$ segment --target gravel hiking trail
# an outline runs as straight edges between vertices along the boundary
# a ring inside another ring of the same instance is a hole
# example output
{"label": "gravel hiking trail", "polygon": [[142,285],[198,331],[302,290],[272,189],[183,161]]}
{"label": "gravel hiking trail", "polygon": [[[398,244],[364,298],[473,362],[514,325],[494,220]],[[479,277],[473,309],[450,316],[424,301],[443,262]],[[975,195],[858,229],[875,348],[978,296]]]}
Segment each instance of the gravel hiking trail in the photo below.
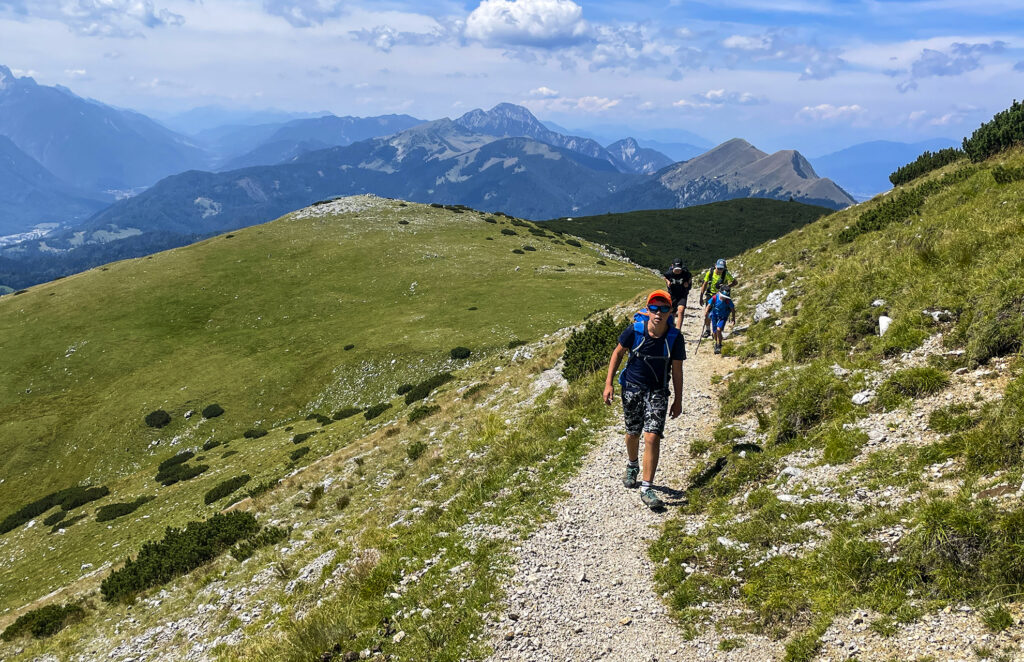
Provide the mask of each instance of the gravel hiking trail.
{"label": "gravel hiking trail", "polygon": [[[620,480],[626,462],[618,384],[614,401],[616,415],[613,424],[602,432],[579,472],[563,485],[570,495],[553,508],[553,517],[516,548],[516,569],[506,589],[507,595],[500,620],[490,626],[486,635],[495,651],[488,660],[577,661],[598,659],[632,661],[693,660],[734,656],[717,650],[718,637],[712,631],[687,642],[653,585],[654,565],[648,556],[649,542],[659,535],[660,527],[682,502],[688,475],[697,463],[690,457],[689,444],[693,439],[709,437],[719,418],[717,399],[712,396],[710,377],[734,369],[734,360],[713,354],[713,342],[706,338],[694,354],[701,323],[698,311],[688,312],[683,325],[689,359],[684,362],[683,414],[667,424],[655,485],[667,507],[660,513],[651,511],[641,503],[638,489],[626,489]],[[742,659],[754,652],[749,647],[735,659]]]}

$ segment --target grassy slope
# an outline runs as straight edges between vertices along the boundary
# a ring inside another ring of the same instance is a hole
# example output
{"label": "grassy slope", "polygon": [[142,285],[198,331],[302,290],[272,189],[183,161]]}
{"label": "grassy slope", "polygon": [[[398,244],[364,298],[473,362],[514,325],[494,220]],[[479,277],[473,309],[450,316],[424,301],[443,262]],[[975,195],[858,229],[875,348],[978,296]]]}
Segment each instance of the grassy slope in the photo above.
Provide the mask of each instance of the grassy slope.
{"label": "grassy slope", "polygon": [[[294,216],[143,259],[117,263],[0,300],[0,459],[2,516],[45,493],[86,480],[111,486],[112,495],[83,509],[154,493],[162,497],[140,509],[136,527],[116,527],[116,537],[90,518],[67,531],[76,540],[39,555],[18,552],[46,547],[53,539],[40,524],[0,536],[0,549],[21,560],[0,569],[1,609],[41,595],[78,575],[78,563],[111,561],[109,553],[94,554],[99,543],[133,546],[166,526],[209,510],[201,505],[201,493],[222,479],[248,471],[257,480],[278,475],[293,447],[282,425],[296,420],[294,433],[316,426],[303,420],[306,413],[392,400],[396,386],[464,365],[448,359],[448,351],[459,344],[473,349],[476,358],[504,348],[512,338],[532,340],[651,285],[651,274],[612,260],[600,266],[594,249],[571,247],[553,238],[534,237],[502,218],[487,224],[482,215],[381,200],[381,207],[343,215],[299,220]],[[160,489],[152,479],[157,462],[184,448],[195,448],[210,438],[227,441],[258,424],[275,430],[258,442],[236,441],[231,448],[247,452],[221,459],[223,446],[205,454],[211,472],[191,482]],[[337,433],[312,439],[317,451],[326,452],[363,435],[361,416],[330,426]],[[146,428],[142,417],[157,407],[171,411],[173,423],[160,431]],[[208,421],[182,415],[218,401],[227,413]],[[526,243],[538,249],[520,256],[510,252]],[[514,229],[519,236],[501,235],[500,229]]]}
{"label": "grassy slope", "polygon": [[[811,659],[833,616],[855,608],[880,611],[877,631],[889,631],[895,620],[911,622],[930,610],[966,601],[990,615],[1001,600],[1019,600],[1024,579],[1016,561],[1024,534],[1024,509],[1016,499],[996,507],[986,499],[971,499],[976,491],[992,484],[1019,484],[1022,471],[1022,382],[1020,360],[1009,362],[1002,396],[984,405],[980,385],[968,378],[968,413],[954,426],[935,418],[929,425],[939,439],[919,448],[904,446],[860,454],[868,436],[842,426],[888,410],[916,411],[915,400],[883,384],[875,402],[861,409],[850,405],[852,393],[872,386],[871,375],[883,374],[881,360],[897,358],[939,332],[946,350],[963,353],[932,356],[929,366],[897,373],[908,391],[956,402],[965,395],[945,390],[954,370],[1017,355],[1024,341],[1024,231],[1024,183],[996,184],[990,170],[998,163],[1021,167],[1024,155],[1016,150],[975,166],[960,161],[889,194],[971,167],[974,174],[929,196],[920,214],[841,244],[837,234],[886,199],[886,195],[836,214],[741,256],[733,262],[744,283],[737,293],[742,321],[773,288],[789,290],[781,314],[755,325],[725,348],[747,359],[749,366],[727,377],[721,394],[723,422],[714,439],[694,446],[712,465],[718,456],[726,458],[725,470],[695,477],[690,512],[709,515],[708,527],[687,535],[679,521],[671,522],[652,551],[652,559],[669,558],[658,575],[681,619],[691,627],[706,621],[701,604],[739,599],[754,615],[742,627],[779,636],[795,633],[787,648],[787,660]],[[836,464],[841,471],[832,499],[801,505],[778,501],[776,478],[792,453],[801,452],[820,459],[810,467]],[[854,507],[853,487],[894,490],[908,499],[901,507]],[[815,525],[829,535],[814,552],[764,556],[773,547],[815,542]],[[877,542],[878,532],[901,524],[908,533],[889,549]],[[924,467],[950,460],[953,466],[938,485],[929,479]],[[740,455],[730,448],[737,438],[762,444],[765,452]],[[884,338],[877,335],[877,317],[883,313],[895,320]],[[948,309],[953,319],[936,323],[924,310]],[[748,548],[728,548],[716,542],[722,535]],[[847,379],[832,373],[834,363],[853,371]],[[683,563],[695,564],[701,571],[683,574]]]}
{"label": "grassy slope", "polygon": [[752,198],[725,201],[680,209],[652,210],[545,221],[542,226],[576,235],[598,243],[614,246],[635,262],[657,269],[665,269],[676,257],[682,257],[692,272],[709,267],[717,258],[732,256],[791,231],[832,212],[826,208],[794,202]]}

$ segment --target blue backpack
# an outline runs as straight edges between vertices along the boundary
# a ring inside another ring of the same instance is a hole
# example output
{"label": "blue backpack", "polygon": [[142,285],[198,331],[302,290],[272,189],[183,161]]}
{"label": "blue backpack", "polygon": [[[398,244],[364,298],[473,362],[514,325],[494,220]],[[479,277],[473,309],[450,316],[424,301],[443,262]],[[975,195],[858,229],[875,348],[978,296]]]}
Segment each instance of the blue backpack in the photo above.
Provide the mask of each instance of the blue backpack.
{"label": "blue backpack", "polygon": [[[638,350],[646,343],[663,341],[663,346],[665,361],[663,380],[667,387],[671,361],[667,359],[671,356],[671,349],[680,332],[673,324],[674,318],[670,316],[668,332],[662,339],[652,339],[647,335],[646,324],[649,319],[649,313],[645,311],[639,311],[633,315],[633,327],[634,335],[633,346],[630,350],[629,361],[635,360],[642,361],[653,371],[647,356],[638,354]],[[625,370],[621,370],[619,377],[619,384],[625,386]]]}

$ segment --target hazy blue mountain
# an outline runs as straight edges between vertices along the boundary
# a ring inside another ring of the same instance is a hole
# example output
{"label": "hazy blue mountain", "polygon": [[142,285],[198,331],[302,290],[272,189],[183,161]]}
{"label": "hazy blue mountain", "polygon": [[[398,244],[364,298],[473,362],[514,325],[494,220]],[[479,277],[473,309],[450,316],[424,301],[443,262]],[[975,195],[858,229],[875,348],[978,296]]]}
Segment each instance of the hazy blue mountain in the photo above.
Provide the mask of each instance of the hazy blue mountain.
{"label": "hazy blue mountain", "polygon": [[339,117],[331,115],[309,119],[294,120],[280,126],[252,149],[227,161],[219,170],[230,170],[258,165],[269,165],[283,162],[304,153],[333,146],[343,146],[367,139],[390,135],[425,122],[409,115],[386,115],[366,118],[349,116]]}
{"label": "hazy blue mountain", "polygon": [[228,160],[250,152],[268,141],[285,123],[282,122],[252,125],[223,125],[201,131],[197,133],[192,137],[195,142],[200,145],[211,155],[209,166],[214,169],[220,169],[224,162]]}
{"label": "hazy blue mountain", "polygon": [[817,172],[839,183],[852,195],[859,200],[868,199],[891,188],[888,176],[898,168],[914,160],[924,151],[936,151],[950,147],[958,147],[961,143],[950,139],[939,138],[913,143],[907,143],[888,141],[874,141],[862,143],[828,154],[811,159]]}
{"label": "hazy blue mountain", "polygon": [[673,163],[672,159],[657,150],[641,147],[634,138],[625,138],[609,145],[605,148],[612,156],[619,169],[625,172],[632,172],[640,174],[652,174]]}
{"label": "hazy blue mountain", "polygon": [[639,138],[637,140],[638,144],[645,148],[656,150],[668,156],[675,162],[685,161],[695,157],[707,151],[708,146],[701,146],[683,142],[665,142],[654,140]]}
{"label": "hazy blue mountain", "polygon": [[693,159],[667,167],[642,182],[586,206],[580,215],[648,209],[679,208],[737,198],[755,197],[797,201],[838,209],[852,204],[856,201],[830,179],[819,178],[808,161],[795,150],[783,150],[769,155],[741,139],[732,139]]}
{"label": "hazy blue mountain", "polygon": [[15,78],[6,67],[0,66],[0,135],[5,135],[22,150],[59,178],[77,187],[94,192],[131,189],[151,185],[165,176],[204,164],[206,156],[195,144],[141,114],[115,108],[77,96],[65,88],[42,86],[29,77]]}
{"label": "hazy blue mountain", "polygon": [[40,164],[22,151],[8,138],[0,135],[0,235],[9,235],[27,232],[40,223],[71,223],[85,219],[110,203],[79,190],[60,180]]}
{"label": "hazy blue mountain", "polygon": [[156,110],[147,113],[172,130],[188,135],[194,135],[220,127],[231,126],[252,126],[270,124],[280,125],[298,119],[314,118],[332,114],[328,111],[310,112],[285,111],[274,109],[234,109],[211,105],[176,113],[167,113]]}
{"label": "hazy blue mountain", "polygon": [[701,153],[713,147],[714,143],[699,135],[684,129],[674,128],[640,128],[635,125],[631,126],[615,124],[608,124],[598,125],[588,128],[567,129],[555,123],[547,121],[543,123],[549,128],[560,133],[577,135],[593,139],[603,144],[611,143],[625,136],[634,136],[641,146],[650,147],[666,153],[671,157],[676,158],[672,153],[658,145],[685,145],[693,149],[699,150],[693,155]]}

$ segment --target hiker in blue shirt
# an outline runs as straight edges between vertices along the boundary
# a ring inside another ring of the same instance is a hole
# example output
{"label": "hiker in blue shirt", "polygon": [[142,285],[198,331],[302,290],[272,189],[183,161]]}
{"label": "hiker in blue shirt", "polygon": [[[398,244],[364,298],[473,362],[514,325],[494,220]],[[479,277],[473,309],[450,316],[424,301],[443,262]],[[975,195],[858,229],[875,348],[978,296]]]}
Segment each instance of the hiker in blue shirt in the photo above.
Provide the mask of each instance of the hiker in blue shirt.
{"label": "hiker in blue shirt", "polygon": [[[611,405],[614,392],[613,379],[623,357],[628,353],[629,359],[619,378],[626,430],[625,441],[628,461],[623,479],[626,488],[636,487],[639,473],[639,443],[642,432],[644,436],[644,460],[640,494],[642,502],[654,511],[665,506],[653,489],[653,482],[660,455],[660,442],[663,435],[667,413],[674,419],[680,415],[683,383],[682,362],[686,357],[684,340],[680,331],[669,323],[672,310],[672,302],[669,292],[657,289],[648,296],[646,310],[634,316],[634,322],[622,332],[610,359],[603,397],[605,403]],[[669,408],[669,382],[670,376],[675,399]]]}
{"label": "hiker in blue shirt", "polygon": [[730,296],[731,290],[728,285],[722,284],[717,292],[710,297],[707,304],[706,317],[710,317],[710,324],[715,343],[714,354],[720,354],[722,345],[722,335],[725,324],[731,316],[734,327],[735,325],[735,306]]}

